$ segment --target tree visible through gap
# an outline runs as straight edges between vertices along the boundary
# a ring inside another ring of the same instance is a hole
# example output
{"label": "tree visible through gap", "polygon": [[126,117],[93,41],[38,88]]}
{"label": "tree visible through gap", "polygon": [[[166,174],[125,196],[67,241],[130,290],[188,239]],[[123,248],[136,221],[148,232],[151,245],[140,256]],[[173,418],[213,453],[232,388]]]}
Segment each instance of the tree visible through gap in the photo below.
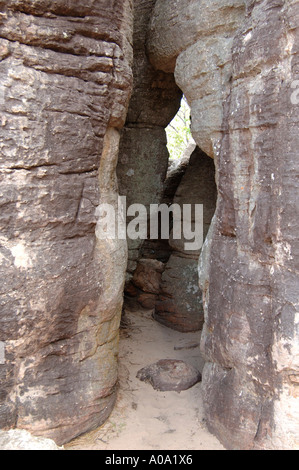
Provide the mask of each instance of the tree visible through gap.
{"label": "tree visible through gap", "polygon": [[190,108],[185,97],[183,95],[180,108],[177,114],[171,122],[166,129],[167,137],[167,145],[171,160],[177,160],[181,159],[187,146],[192,139],[191,128],[191,113]]}

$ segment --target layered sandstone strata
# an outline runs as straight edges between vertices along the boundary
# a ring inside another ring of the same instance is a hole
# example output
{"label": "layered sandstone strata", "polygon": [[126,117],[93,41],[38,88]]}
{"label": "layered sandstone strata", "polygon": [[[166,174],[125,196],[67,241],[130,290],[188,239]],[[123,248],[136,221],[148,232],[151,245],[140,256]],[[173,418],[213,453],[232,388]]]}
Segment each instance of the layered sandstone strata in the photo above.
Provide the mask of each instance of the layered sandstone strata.
{"label": "layered sandstone strata", "polygon": [[127,255],[125,242],[111,242],[96,239],[96,207],[102,202],[115,201],[117,194],[115,171],[118,153],[119,131],[125,120],[132,83],[132,4],[130,0],[119,2],[85,0],[55,1],[10,0],[0,3],[0,77],[1,135],[0,152],[1,168],[0,255],[1,295],[0,340],[5,343],[5,364],[0,366],[1,393],[0,398],[0,427],[6,429],[14,427],[30,430],[36,435],[50,437],[60,444],[103,423],[114,405],[117,376],[118,332]]}

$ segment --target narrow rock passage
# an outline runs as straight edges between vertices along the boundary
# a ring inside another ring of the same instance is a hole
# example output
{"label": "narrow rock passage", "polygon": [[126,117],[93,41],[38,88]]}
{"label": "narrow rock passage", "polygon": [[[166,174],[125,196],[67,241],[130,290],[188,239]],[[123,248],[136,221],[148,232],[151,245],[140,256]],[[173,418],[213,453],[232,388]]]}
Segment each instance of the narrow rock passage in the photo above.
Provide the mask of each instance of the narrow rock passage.
{"label": "narrow rock passage", "polygon": [[201,383],[186,391],[180,393],[155,391],[150,384],[142,382],[136,378],[137,372],[143,367],[151,364],[162,359],[172,359],[183,360],[202,371],[203,363],[199,349],[200,333],[180,333],[167,328],[154,321],[152,317],[152,311],[135,311],[126,309],[123,324],[121,331],[119,360],[120,374],[118,398],[116,406],[107,423],[100,428],[75,440],[66,447],[70,450],[218,450],[225,450],[217,439],[208,432],[205,426],[202,408]]}

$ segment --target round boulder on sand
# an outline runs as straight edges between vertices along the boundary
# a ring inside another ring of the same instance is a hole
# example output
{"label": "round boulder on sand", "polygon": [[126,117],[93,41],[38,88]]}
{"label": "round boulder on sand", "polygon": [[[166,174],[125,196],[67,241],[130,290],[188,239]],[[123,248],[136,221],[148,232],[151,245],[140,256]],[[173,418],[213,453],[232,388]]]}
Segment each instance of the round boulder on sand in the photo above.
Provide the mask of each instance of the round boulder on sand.
{"label": "round boulder on sand", "polygon": [[199,371],[192,366],[180,360],[161,360],[156,363],[146,367],[140,370],[137,375],[137,378],[144,382],[147,382],[151,384],[155,390],[162,391],[176,391],[178,392],[186,390],[192,387],[201,381],[201,375]]}

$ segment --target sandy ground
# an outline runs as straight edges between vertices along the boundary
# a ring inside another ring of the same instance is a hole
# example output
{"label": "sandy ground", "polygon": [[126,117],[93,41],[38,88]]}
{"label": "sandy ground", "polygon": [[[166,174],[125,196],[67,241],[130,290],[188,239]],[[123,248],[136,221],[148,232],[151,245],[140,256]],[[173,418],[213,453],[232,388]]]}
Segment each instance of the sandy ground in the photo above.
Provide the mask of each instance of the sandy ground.
{"label": "sandy ground", "polygon": [[121,333],[119,362],[120,370],[119,390],[117,404],[107,423],[100,428],[75,440],[65,448],[69,450],[225,450],[216,438],[208,432],[205,426],[202,408],[202,396],[201,383],[191,389],[180,393],[155,391],[150,384],[144,383],[136,378],[137,373],[140,369],[161,359],[176,359],[183,360],[202,370],[203,360],[200,355],[199,349],[200,333],[183,334],[169,329],[159,324],[152,319],[151,312],[126,310],[123,327]]}

